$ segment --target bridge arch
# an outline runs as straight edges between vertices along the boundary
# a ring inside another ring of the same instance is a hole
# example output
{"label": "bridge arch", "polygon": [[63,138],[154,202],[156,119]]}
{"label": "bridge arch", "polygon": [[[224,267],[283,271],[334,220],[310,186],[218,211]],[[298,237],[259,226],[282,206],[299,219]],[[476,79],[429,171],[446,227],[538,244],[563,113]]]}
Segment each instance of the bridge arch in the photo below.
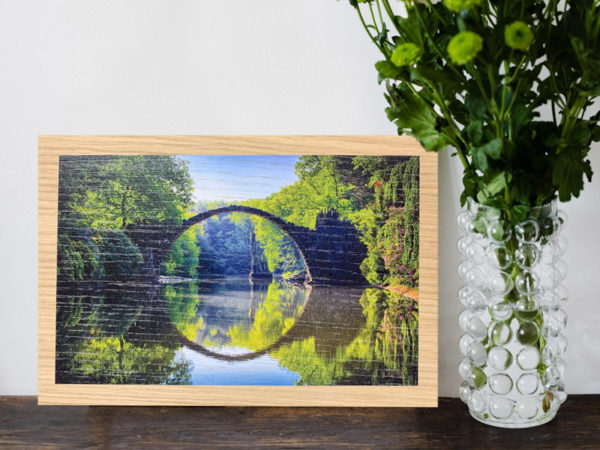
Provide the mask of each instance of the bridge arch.
{"label": "bridge arch", "polygon": [[162,263],[166,255],[177,239],[189,228],[217,215],[228,214],[237,212],[260,217],[265,219],[276,225],[280,229],[290,238],[298,251],[303,261],[307,275],[308,280],[312,280],[307,252],[309,251],[306,241],[312,231],[307,228],[295,225],[261,209],[239,205],[229,205],[202,212],[184,221],[181,226],[169,236],[165,244],[167,251],[162,254],[160,259],[157,263],[159,267]]}
{"label": "bridge arch", "polygon": [[161,264],[176,240],[186,229],[216,215],[239,212],[264,218],[277,226],[290,238],[296,247],[305,265],[308,281],[313,284],[338,285],[356,285],[367,284],[360,267],[367,255],[367,250],[354,225],[348,221],[341,218],[334,210],[322,211],[317,215],[315,228],[311,229],[293,224],[261,209],[238,205],[230,205],[202,212],[186,220],[179,226],[173,228],[160,224],[143,225],[128,231],[128,235],[140,250],[143,262],[140,272],[142,279],[150,283],[158,282]]}

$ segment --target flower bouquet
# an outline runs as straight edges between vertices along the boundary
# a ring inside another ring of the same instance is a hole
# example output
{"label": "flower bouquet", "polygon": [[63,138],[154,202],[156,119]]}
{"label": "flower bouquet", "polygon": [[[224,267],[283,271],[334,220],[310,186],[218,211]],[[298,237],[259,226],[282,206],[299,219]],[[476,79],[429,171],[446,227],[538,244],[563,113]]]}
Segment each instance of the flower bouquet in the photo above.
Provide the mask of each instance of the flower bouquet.
{"label": "flower bouquet", "polygon": [[370,39],[384,57],[376,65],[380,83],[386,82],[387,117],[397,125],[399,134],[413,135],[429,152],[452,148],[464,167],[461,203],[467,208],[459,217],[459,225],[464,232],[458,246],[465,259],[458,269],[465,283],[458,295],[465,308],[458,321],[465,332],[459,344],[465,357],[458,367],[464,381],[458,390],[473,416],[484,423],[507,427],[527,427],[551,420],[566,396],[562,382],[565,366],[561,357],[567,346],[562,332],[567,320],[561,307],[568,295],[562,283],[567,270],[561,258],[567,248],[561,233],[567,219],[557,208],[557,201],[567,201],[581,193],[585,179],[591,181],[592,171],[588,156],[592,142],[600,141],[600,113],[594,104],[600,94],[600,5],[597,0],[560,1],[556,0],[406,0],[392,6],[388,0],[349,0]]}

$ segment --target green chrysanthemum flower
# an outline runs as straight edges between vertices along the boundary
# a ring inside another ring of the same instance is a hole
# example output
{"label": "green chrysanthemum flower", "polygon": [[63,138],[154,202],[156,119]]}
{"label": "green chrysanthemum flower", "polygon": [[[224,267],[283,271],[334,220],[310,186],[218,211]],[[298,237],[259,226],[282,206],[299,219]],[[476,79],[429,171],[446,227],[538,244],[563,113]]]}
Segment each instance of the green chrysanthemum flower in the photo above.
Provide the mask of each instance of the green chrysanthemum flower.
{"label": "green chrysanthemum flower", "polygon": [[466,10],[471,9],[477,6],[481,6],[483,0],[444,0],[445,6],[450,10],[457,13],[464,9]]}
{"label": "green chrysanthemum flower", "polygon": [[534,34],[527,25],[521,21],[516,21],[505,27],[505,43],[511,48],[516,50],[527,51],[529,48],[534,38]]}
{"label": "green chrysanthemum flower", "polygon": [[421,58],[422,52],[421,48],[416,45],[412,43],[405,43],[397,46],[391,56],[391,62],[397,66],[401,67],[404,66],[408,66],[416,64]]}
{"label": "green chrysanthemum flower", "polygon": [[459,33],[452,38],[448,45],[447,50],[451,60],[456,64],[462,65],[474,59],[478,53],[483,49],[483,39],[476,33],[469,31],[465,31]]}

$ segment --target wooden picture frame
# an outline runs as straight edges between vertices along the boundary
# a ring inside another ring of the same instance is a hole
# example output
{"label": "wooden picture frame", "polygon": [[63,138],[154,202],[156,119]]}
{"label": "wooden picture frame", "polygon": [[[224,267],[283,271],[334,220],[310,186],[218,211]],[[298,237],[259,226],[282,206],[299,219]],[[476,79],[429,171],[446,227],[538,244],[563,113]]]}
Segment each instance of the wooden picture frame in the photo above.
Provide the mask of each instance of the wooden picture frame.
{"label": "wooden picture frame", "polygon": [[[38,261],[39,311],[38,404],[83,405],[174,405],[237,406],[288,406],[437,407],[438,366],[437,333],[438,254],[437,154],[425,152],[415,139],[407,137],[385,136],[39,136],[39,225]],[[55,382],[56,358],[58,185],[60,155],[329,155],[418,156],[420,179],[420,218],[418,320],[418,384],[413,386],[231,386],[112,384],[59,384]]]}

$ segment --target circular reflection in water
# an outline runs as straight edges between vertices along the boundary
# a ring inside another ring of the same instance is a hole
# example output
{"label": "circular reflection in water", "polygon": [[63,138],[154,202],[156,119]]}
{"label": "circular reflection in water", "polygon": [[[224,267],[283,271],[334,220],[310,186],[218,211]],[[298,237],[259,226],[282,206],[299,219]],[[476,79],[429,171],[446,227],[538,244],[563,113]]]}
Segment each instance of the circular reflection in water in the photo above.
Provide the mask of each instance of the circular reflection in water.
{"label": "circular reflection in water", "polygon": [[281,280],[250,282],[247,277],[226,277],[208,280],[180,283],[169,283],[161,286],[161,298],[165,303],[168,316],[175,327],[182,335],[184,345],[212,356],[233,360],[239,360],[256,353],[261,354],[281,339],[294,325],[297,318],[302,314],[310,289]]}
{"label": "circular reflection in water", "polygon": [[364,385],[415,385],[418,381],[418,301],[383,289],[321,286],[305,287],[281,281],[250,285],[246,277],[235,280],[223,279],[188,283],[149,284],[100,284],[79,289],[60,289],[57,299],[57,383],[134,384],[275,384],[332,385],[341,384]]}

